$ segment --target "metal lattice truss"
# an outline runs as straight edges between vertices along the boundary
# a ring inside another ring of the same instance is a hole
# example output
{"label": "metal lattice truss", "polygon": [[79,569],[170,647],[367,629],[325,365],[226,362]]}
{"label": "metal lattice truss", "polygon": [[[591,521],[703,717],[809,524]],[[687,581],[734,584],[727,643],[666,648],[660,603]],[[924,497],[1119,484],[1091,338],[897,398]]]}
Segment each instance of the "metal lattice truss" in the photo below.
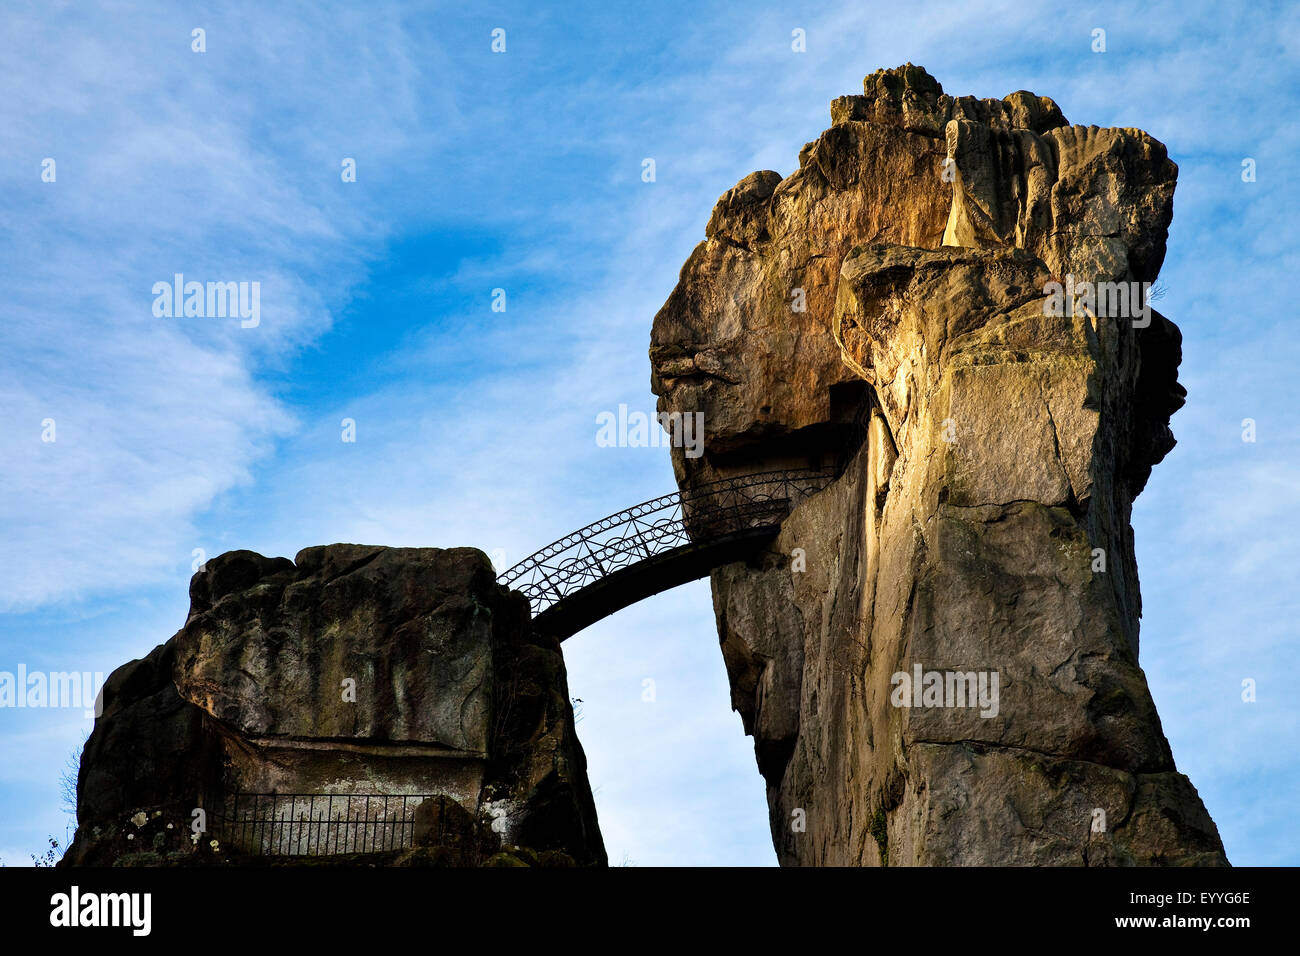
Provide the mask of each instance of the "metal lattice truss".
{"label": "metal lattice truss", "polygon": [[499,575],[499,583],[524,593],[529,599],[534,617],[585,587],[620,570],[646,560],[687,546],[766,529],[775,530],[799,501],[825,488],[834,477],[835,471],[802,469],[759,473],[720,480],[647,501],[597,521],[550,544]]}

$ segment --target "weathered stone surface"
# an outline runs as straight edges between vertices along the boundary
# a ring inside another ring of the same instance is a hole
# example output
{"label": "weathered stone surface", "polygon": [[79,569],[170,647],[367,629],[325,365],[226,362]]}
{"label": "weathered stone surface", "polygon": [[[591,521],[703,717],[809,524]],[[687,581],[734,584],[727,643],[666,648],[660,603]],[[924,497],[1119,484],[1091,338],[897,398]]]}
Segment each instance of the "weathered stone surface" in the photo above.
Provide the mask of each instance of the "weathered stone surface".
{"label": "weathered stone surface", "polygon": [[[338,545],[305,549],[293,563],[238,551],[221,557],[216,573],[227,574],[231,566],[259,566],[260,574],[229,594],[204,571],[193,578],[191,616],[176,641],[178,691],[187,698],[243,735],[420,742],[478,756],[487,752],[494,620],[480,602],[484,579],[469,550],[403,549]],[[342,689],[349,680],[356,689],[355,699],[346,699]]]}
{"label": "weathered stone surface", "polygon": [[1165,238],[1172,214],[1172,197],[1177,171],[1162,144],[1140,130],[1061,126],[1039,134],[1027,129],[999,128],[968,120],[950,120],[945,129],[946,148],[956,174],[953,201],[944,236],[945,246],[1016,246],[1038,255],[1056,276],[1069,274],[1104,280],[1127,278],[1150,282],[1158,274],[1164,256]]}
{"label": "weathered stone surface", "polygon": [[[936,247],[941,241],[951,202],[952,186],[940,180],[946,152],[941,129],[912,128],[893,112],[889,123],[844,117],[800,152],[800,168],[784,180],[771,171],[751,175],[719,199],[702,242],[682,269],[682,280],[655,318],[651,341],[652,383],[661,410],[685,408],[704,412],[711,452],[702,460],[673,455],[679,475],[698,479],[750,470],[756,456],[774,467],[806,456],[809,442],[820,442],[824,424],[834,419],[833,386],[853,380],[827,333],[834,312],[838,275],[843,258],[855,244],[874,242]],[[893,109],[884,91],[859,113]],[[737,453],[748,460],[741,468],[728,469],[726,458]],[[908,86],[904,100],[910,104],[918,98]],[[914,70],[913,81],[929,78]]]}
{"label": "weathered stone surface", "polygon": [[[653,328],[650,355],[662,411],[705,412],[705,455],[692,461],[673,451],[684,488],[715,477],[814,459],[828,464],[851,436],[851,395],[872,408],[861,449],[829,489],[796,507],[764,556],[713,573],[715,611],[733,696],[766,779],[777,855],[786,864],[1198,864],[1226,862],[1216,830],[1188,779],[1177,773],[1137,658],[1140,606],[1130,505],[1173,442],[1168,418],[1182,403],[1178,329],[1153,310],[1146,321],[1088,312],[1051,315],[1044,289],[1067,273],[1086,281],[1152,281],[1163,258],[1176,170],[1161,144],[1139,131],[1070,127],[1050,100],[1022,92],[999,101],[949,97],[925,71],[909,66],[868,76],[864,95],[834,101],[832,129],[800,154],[800,170],[779,184],[763,173],[724,196]],[[896,689],[918,664],[924,671],[998,678],[997,706],[927,706]],[[703,354],[727,375],[706,374],[686,359]],[[795,288],[801,288],[807,312],[790,308]]]}
{"label": "weathered stone surface", "polygon": [[[248,861],[235,831],[222,823],[234,794],[432,795],[415,810],[419,850],[387,854],[383,863],[467,866],[498,855],[548,864],[606,862],[580,746],[575,734],[559,645],[532,633],[526,600],[498,586],[488,558],[475,549],[397,549],[347,544],[305,549],[293,562],[238,550],[213,559],[191,581],[191,611],[182,631],[143,660],[119,667],[106,684],[104,710],[85,748],[80,768],[77,838],[65,858],[69,864]],[[198,806],[210,815],[210,833],[197,843],[191,839],[192,810]]]}
{"label": "weathered stone surface", "polygon": [[[69,863],[104,864],[121,858],[129,862],[139,854],[181,854],[195,846],[189,841],[190,811],[196,804],[195,794],[217,792],[222,777],[223,747],[221,735],[200,710],[179,697],[171,678],[174,662],[174,646],[164,643],[144,658],[125,664],[110,675],[102,691],[103,710],[81,756],[77,790],[79,829],[63,860]],[[162,819],[161,808],[172,808],[166,820]]]}

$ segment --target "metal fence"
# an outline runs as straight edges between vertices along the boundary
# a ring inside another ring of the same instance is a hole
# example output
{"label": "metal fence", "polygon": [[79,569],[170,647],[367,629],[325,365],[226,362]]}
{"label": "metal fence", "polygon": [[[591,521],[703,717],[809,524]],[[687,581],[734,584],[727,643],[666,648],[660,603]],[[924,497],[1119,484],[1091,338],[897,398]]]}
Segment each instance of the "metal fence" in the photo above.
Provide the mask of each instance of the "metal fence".
{"label": "metal fence", "polygon": [[214,828],[228,846],[248,854],[270,856],[318,856],[340,854],[381,852],[408,848],[415,843],[415,809],[431,795],[373,795],[262,793],[236,793],[227,796]]}

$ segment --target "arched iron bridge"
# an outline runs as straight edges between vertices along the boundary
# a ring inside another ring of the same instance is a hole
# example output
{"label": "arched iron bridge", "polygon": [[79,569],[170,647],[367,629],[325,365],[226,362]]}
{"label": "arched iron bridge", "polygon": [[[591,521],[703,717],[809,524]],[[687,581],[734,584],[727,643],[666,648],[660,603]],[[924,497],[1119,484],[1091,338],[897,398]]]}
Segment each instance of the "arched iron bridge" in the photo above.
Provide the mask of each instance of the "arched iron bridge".
{"label": "arched iron bridge", "polygon": [[777,535],[781,523],[798,502],[825,488],[835,477],[839,469],[796,469],[763,472],[720,480],[647,501],[604,518],[557,540],[499,575],[498,582],[526,594],[531,604],[535,625],[561,641],[615,611],[657,593],[704,576],[717,567],[743,558]]}

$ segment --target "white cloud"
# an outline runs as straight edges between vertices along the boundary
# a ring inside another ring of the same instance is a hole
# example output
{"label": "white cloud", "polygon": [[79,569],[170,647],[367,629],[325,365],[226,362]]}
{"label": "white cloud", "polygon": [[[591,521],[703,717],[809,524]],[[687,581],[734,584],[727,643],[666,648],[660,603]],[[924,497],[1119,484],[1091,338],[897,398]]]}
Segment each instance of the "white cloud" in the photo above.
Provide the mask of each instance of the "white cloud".
{"label": "white cloud", "polygon": [[[7,541],[0,563],[0,608],[16,609],[153,582],[188,556],[195,538],[194,521],[223,492],[252,479],[253,469],[295,425],[293,415],[257,376],[326,329],[347,285],[365,278],[365,258],[344,241],[373,240],[382,233],[372,207],[356,203],[339,178],[340,151],[362,152],[375,171],[414,141],[405,131],[417,101],[410,41],[382,17],[259,13],[250,5],[209,26],[209,54],[189,51],[189,25],[125,9],[70,18],[16,17],[0,43],[7,68],[0,103],[0,123],[9,131],[3,177],[8,199],[0,247],[8,306],[0,331],[0,386],[8,451],[0,482]],[[260,282],[262,325],[244,330],[235,319],[154,318],[152,285],[179,272],[191,279]],[[311,90],[285,88],[284,61],[295,60]],[[40,182],[41,159],[56,159],[56,182]],[[356,38],[375,43],[358,59]]]}

